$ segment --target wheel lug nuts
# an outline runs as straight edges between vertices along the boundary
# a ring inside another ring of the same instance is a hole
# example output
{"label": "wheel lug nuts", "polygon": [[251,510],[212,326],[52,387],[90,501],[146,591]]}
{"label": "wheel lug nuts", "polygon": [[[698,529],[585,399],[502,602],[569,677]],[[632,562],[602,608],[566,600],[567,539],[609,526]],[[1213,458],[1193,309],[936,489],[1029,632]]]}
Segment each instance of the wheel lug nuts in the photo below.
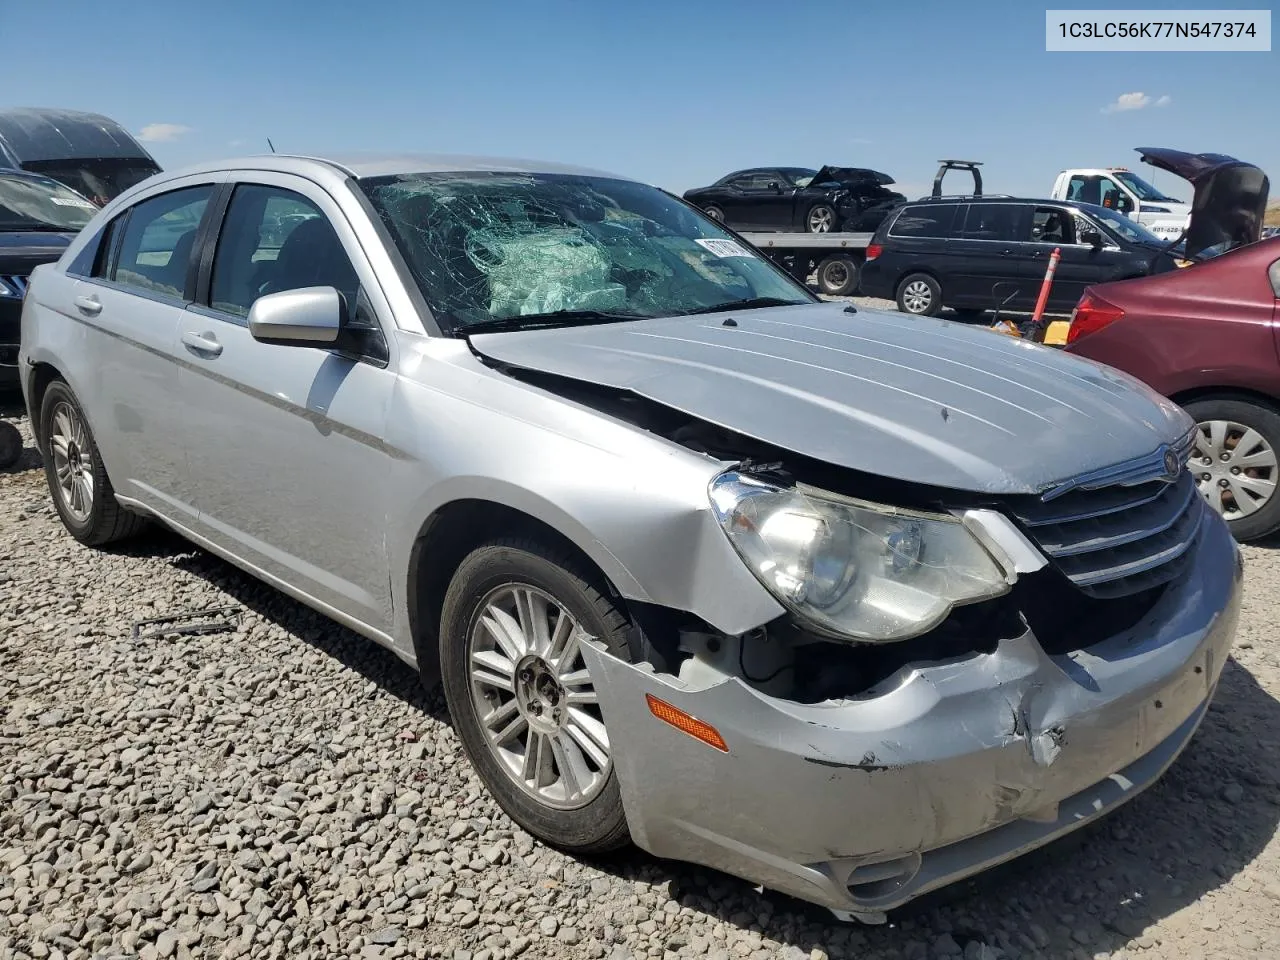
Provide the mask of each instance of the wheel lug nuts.
{"label": "wheel lug nuts", "polygon": [[1202,459],[1202,463],[1206,466],[1212,464],[1212,459],[1206,456]]}
{"label": "wheel lug nuts", "polygon": [[542,706],[540,702],[536,701],[531,701],[528,706],[529,712],[536,716],[542,715]]}
{"label": "wheel lug nuts", "polygon": [[1229,452],[1225,452],[1220,455],[1220,459],[1224,462],[1231,460],[1231,455]]}
{"label": "wheel lug nuts", "polygon": [[1224,478],[1218,481],[1218,485],[1223,488],[1229,487],[1229,481]]}
{"label": "wheel lug nuts", "polygon": [[530,669],[526,668],[519,671],[519,678],[522,683],[531,683],[535,677],[533,673]]}
{"label": "wheel lug nuts", "polygon": [[1239,467],[1232,467],[1230,472],[1234,475],[1239,475],[1241,471]]}
{"label": "wheel lug nuts", "polygon": [[1202,476],[1202,480],[1206,482],[1211,480],[1211,475],[1208,473],[1204,473]]}

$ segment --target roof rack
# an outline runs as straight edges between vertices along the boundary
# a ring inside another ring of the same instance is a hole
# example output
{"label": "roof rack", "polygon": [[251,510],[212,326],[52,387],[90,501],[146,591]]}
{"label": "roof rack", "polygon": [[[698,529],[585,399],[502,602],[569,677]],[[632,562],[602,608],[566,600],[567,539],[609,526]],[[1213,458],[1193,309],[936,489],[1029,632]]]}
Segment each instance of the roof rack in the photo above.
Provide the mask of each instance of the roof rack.
{"label": "roof rack", "polygon": [[948,159],[939,160],[940,166],[933,182],[932,197],[942,198],[942,181],[947,172],[951,170],[966,170],[973,176],[974,186],[973,194],[965,194],[961,196],[982,196],[982,180],[979,168],[983,162],[975,161]]}

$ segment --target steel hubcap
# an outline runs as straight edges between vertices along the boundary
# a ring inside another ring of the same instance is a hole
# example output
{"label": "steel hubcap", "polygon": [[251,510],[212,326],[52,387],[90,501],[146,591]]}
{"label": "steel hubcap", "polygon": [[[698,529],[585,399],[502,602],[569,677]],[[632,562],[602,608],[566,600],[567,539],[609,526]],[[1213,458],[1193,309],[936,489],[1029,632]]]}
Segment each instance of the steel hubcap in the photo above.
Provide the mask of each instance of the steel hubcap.
{"label": "steel hubcap", "polygon": [[481,603],[467,640],[472,701],[491,750],[513,783],[545,805],[568,810],[587,805],[603,788],[611,770],[609,742],[592,681],[582,658],[580,640],[585,634],[572,616],[547,593],[526,584],[506,584],[491,591]]}
{"label": "steel hubcap", "polygon": [[79,522],[87,522],[92,509],[94,494],[94,481],[91,459],[88,453],[88,438],[83,422],[71,404],[63,402],[55,406],[49,443],[57,482],[56,489],[65,511]]}
{"label": "steel hubcap", "polygon": [[1189,463],[1201,494],[1216,511],[1230,521],[1251,515],[1267,504],[1276,491],[1277,454],[1257,431],[1245,425],[1229,421],[1207,421],[1199,424],[1196,442]]}
{"label": "steel hubcap", "polygon": [[903,295],[904,304],[909,312],[918,313],[922,312],[928,308],[931,302],[932,294],[928,285],[922,281],[914,281],[905,288]]}
{"label": "steel hubcap", "polygon": [[830,232],[834,216],[833,212],[827,208],[817,208],[810,212],[809,219],[809,225],[812,232]]}
{"label": "steel hubcap", "polygon": [[836,263],[828,265],[824,271],[824,275],[826,282],[829,287],[837,288],[842,286],[849,280],[849,272],[847,268],[844,264]]}

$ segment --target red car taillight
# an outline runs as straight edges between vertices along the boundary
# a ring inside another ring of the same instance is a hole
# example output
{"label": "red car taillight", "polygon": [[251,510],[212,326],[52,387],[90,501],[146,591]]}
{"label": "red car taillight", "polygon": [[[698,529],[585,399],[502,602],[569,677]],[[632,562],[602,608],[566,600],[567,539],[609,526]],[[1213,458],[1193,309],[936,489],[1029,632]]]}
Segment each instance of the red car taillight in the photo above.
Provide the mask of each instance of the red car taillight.
{"label": "red car taillight", "polygon": [[1073,312],[1066,342],[1070,344],[1089,334],[1096,332],[1124,317],[1124,310],[1089,291],[1086,291]]}
{"label": "red car taillight", "polygon": [[870,261],[879,257],[883,251],[882,245],[873,243],[866,248],[865,255],[866,261]]}

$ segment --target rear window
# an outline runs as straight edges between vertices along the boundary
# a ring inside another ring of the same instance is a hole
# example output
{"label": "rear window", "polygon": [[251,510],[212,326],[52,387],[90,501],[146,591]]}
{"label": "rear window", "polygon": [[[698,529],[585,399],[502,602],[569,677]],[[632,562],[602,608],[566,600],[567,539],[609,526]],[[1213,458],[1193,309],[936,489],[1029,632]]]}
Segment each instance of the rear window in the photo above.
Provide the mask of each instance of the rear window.
{"label": "rear window", "polygon": [[957,205],[951,204],[928,204],[906,207],[894,222],[890,232],[891,237],[926,237],[945,238],[951,236]]}

